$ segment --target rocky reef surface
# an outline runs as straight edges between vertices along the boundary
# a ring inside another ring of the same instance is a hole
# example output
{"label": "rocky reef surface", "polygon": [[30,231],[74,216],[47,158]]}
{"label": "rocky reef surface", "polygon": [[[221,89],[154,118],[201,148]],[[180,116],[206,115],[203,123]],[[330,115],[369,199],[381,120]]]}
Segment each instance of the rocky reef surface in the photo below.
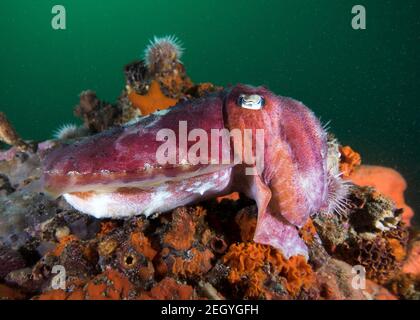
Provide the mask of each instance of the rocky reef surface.
{"label": "rocky reef surface", "polygon": [[[74,113],[84,121],[81,127],[70,126],[61,128],[54,139],[42,142],[23,141],[4,115],[0,114],[0,139],[11,147],[0,152],[0,299],[225,299],[420,299],[420,235],[410,223],[413,212],[404,202],[405,180],[395,171],[388,168],[361,165],[361,156],[349,146],[341,146],[331,134],[330,141],[342,175],[349,181],[350,190],[345,209],[339,214],[314,215],[299,232],[308,247],[310,255],[308,262],[303,256],[294,256],[286,260],[277,249],[252,242],[257,220],[257,209],[253,201],[237,193],[178,208],[148,219],[141,216],[118,220],[106,219],[99,220],[79,212],[68,205],[61,197],[53,201],[40,190],[41,160],[48,151],[62,143],[117,126],[159,109],[169,108],[179,101],[199,98],[222,88],[209,83],[193,84],[179,59],[181,52],[179,48],[171,53],[162,41],[155,41],[148,49],[144,59],[128,64],[125,68],[126,86],[117,102],[113,104],[101,101],[94,92],[89,90],[82,92]],[[173,45],[175,39],[165,38]]]}

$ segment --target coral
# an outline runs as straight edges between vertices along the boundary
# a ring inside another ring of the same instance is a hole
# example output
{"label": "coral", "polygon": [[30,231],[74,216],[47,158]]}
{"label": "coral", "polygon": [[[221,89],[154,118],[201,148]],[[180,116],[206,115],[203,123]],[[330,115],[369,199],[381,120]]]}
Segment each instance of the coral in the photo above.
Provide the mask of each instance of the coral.
{"label": "coral", "polygon": [[410,300],[420,300],[420,276],[411,274],[400,273],[394,278],[390,282],[387,286],[393,294],[403,299]]}
{"label": "coral", "polygon": [[394,256],[397,262],[401,262],[405,259],[406,255],[406,250],[400,240],[393,238],[388,238],[387,240],[392,256]]}
{"label": "coral", "polygon": [[119,244],[117,240],[115,239],[108,239],[101,241],[98,245],[98,253],[102,256],[104,257],[111,256],[114,251],[115,253],[115,251]]}
{"label": "coral", "polygon": [[139,295],[138,299],[143,300],[147,300],[151,299],[156,300],[188,300],[197,299],[197,295],[192,287],[188,285],[179,283],[173,278],[166,277],[157,284],[148,292],[143,292]]}
{"label": "coral", "polygon": [[16,270],[11,272],[5,277],[4,282],[7,285],[13,288],[17,288],[23,293],[28,296],[32,296],[35,294],[39,293],[39,289],[45,284],[43,279],[35,279],[32,273],[32,267],[27,267],[25,268]]}
{"label": "coral", "polygon": [[152,260],[153,260],[157,253],[156,250],[153,249],[149,240],[142,232],[133,232],[130,239],[133,246],[137,252],[143,254],[147,259]]}
{"label": "coral", "polygon": [[208,272],[212,267],[211,261],[214,256],[212,252],[208,249],[200,250],[196,248],[192,248],[192,249],[185,251],[180,255],[178,256],[167,249],[163,249],[160,254],[160,261],[157,268],[162,275],[167,273],[183,277],[189,277],[200,276]]}
{"label": "coral", "polygon": [[156,37],[152,40],[145,50],[144,57],[148,70],[152,73],[169,72],[173,70],[174,66],[180,62],[180,57],[182,56],[183,50],[178,39],[174,36],[166,36],[160,38]]}
{"label": "coral", "polygon": [[201,237],[201,243],[206,246],[207,245],[213,240],[213,235],[211,230],[209,229],[205,229],[202,234]]}
{"label": "coral", "polygon": [[[31,292],[36,292],[41,289],[50,288],[53,276],[52,271],[55,265],[62,265],[65,269],[67,286],[69,287],[79,283],[87,281],[89,278],[98,273],[97,262],[98,264],[98,255],[94,243],[83,241],[71,234],[59,238],[58,244],[54,248],[52,239],[44,239],[36,249],[38,253],[42,253],[43,257],[37,261],[32,268],[32,272],[29,274],[22,269],[22,273],[16,273],[8,277],[8,281],[20,283],[22,287]],[[42,230],[41,235],[54,233],[55,224],[51,222],[43,226],[47,229],[49,225],[53,230]]]}
{"label": "coral", "polygon": [[60,241],[62,239],[70,234],[70,229],[66,226],[61,227],[57,228],[55,234],[55,238]]}
{"label": "coral", "polygon": [[9,272],[25,267],[26,263],[20,253],[10,247],[0,243],[0,279],[4,278]]}
{"label": "coral", "polygon": [[376,236],[372,238],[355,237],[351,237],[341,245],[337,247],[337,254],[344,260],[354,265],[362,265],[366,270],[366,276],[380,284],[384,284],[397,274],[401,268],[404,259],[406,255],[406,249],[408,237],[408,231],[398,225],[397,229],[391,230],[386,232],[382,232],[381,236]]}
{"label": "coral", "polygon": [[210,250],[206,249],[203,252],[195,248],[193,248],[187,252],[187,258],[183,258],[179,257],[176,258],[172,267],[172,273],[187,276],[200,275],[205,273],[209,271],[212,267],[211,260],[214,256]]}
{"label": "coral", "polygon": [[59,214],[54,217],[55,219],[59,219],[63,221],[61,225],[59,225],[54,231],[55,236],[61,228],[68,228],[73,235],[82,240],[86,240],[94,238],[100,229],[100,221],[93,218],[77,212],[71,210],[66,212],[66,214]]}
{"label": "coral", "polygon": [[224,296],[219,292],[217,290],[212,284],[208,282],[201,281],[198,283],[200,290],[200,291],[203,295],[204,296],[211,300],[225,300]]}
{"label": "coral", "polygon": [[387,283],[400,269],[405,256],[408,238],[408,232],[406,228],[400,221],[401,210],[396,209],[392,201],[378,193],[373,187],[353,187],[350,196],[351,208],[346,215],[326,217],[319,216],[314,219],[314,224],[328,252],[335,257],[354,265],[362,265],[366,270],[367,277],[381,284]]}
{"label": "coral", "polygon": [[18,134],[6,117],[4,113],[0,112],[0,141],[10,145],[15,146],[21,151],[32,150],[34,146],[32,146],[23,140]]}
{"label": "coral", "polygon": [[285,264],[279,273],[287,279],[287,283],[286,288],[292,295],[296,295],[302,288],[308,289],[315,279],[313,272],[310,265],[306,261],[304,257],[300,256],[294,256],[285,262],[277,258],[278,261],[281,261]]}
{"label": "coral", "polygon": [[[307,289],[315,280],[313,272],[311,268],[302,256],[294,256],[287,260],[283,257],[279,251],[269,246],[257,244],[252,242],[233,244],[223,258],[223,262],[231,268],[228,277],[229,282],[233,284],[246,282],[245,297],[252,298],[257,298],[265,294],[264,283],[270,275],[274,275],[284,278],[286,282],[285,286],[290,295],[295,296],[299,293],[301,289]],[[268,268],[268,273],[265,268]]]}
{"label": "coral", "polygon": [[410,243],[410,247],[408,253],[408,257],[404,264],[402,268],[402,272],[409,274],[415,275],[416,276],[420,276],[420,242],[417,238],[417,240],[415,240]]}
{"label": "coral", "polygon": [[[144,289],[149,288],[154,281],[155,269],[152,262],[157,252],[152,246],[149,238],[144,235],[142,228],[137,219],[134,219],[120,228],[113,228],[105,234],[100,236],[100,240],[97,246],[101,268],[104,269],[110,267],[118,271],[127,278],[138,288]],[[105,225],[109,226],[109,222]]]}
{"label": "coral", "polygon": [[[227,250],[228,246],[226,242],[223,238],[216,236],[210,240],[210,247],[212,251],[218,254],[222,254]],[[205,244],[204,242],[203,244]]]}
{"label": "coral", "polygon": [[353,265],[362,265],[366,270],[366,276],[371,279],[380,284],[384,284],[396,274],[400,267],[396,258],[393,254],[392,249],[385,239],[378,237],[372,240],[359,239],[342,245],[337,248],[337,251],[342,259]]}
{"label": "coral", "polygon": [[[300,256],[286,260],[275,248],[250,242],[232,243],[252,236],[256,217],[256,207],[241,197],[236,200],[223,199],[219,202],[215,199],[200,206],[182,207],[160,216],[152,222],[136,216],[125,221],[104,220],[83,240],[72,233],[76,229],[80,235],[87,234],[79,225],[92,223],[71,212],[61,213],[43,223],[36,235],[49,242],[59,241],[34,267],[20,276],[17,271],[10,272],[7,280],[12,286],[17,286],[31,296],[41,291],[40,299],[198,299],[197,291],[208,297],[198,283],[204,280],[213,288],[210,297],[284,299],[341,299],[366,298],[350,287],[351,275],[346,264],[324,256],[316,271]],[[342,226],[344,238],[336,244],[334,255],[338,257],[343,245],[356,246],[348,239],[364,239],[353,229],[351,216],[356,211],[365,212],[370,203],[381,203],[381,198],[371,188],[353,190],[351,198],[353,209],[347,216],[315,217],[312,225],[310,221],[302,228],[300,234],[311,246],[311,255],[322,255],[316,249],[318,241],[313,226],[320,230],[320,224],[330,221],[332,230],[335,225]],[[386,248],[373,255],[383,255],[386,249],[394,258],[394,266],[403,258],[406,236],[399,224],[385,232],[374,229],[370,232],[386,242]],[[51,267],[57,264],[63,264],[68,272],[67,291],[51,290]],[[366,263],[366,268],[382,268],[381,264]],[[410,297],[415,296],[415,285],[410,285]],[[116,279],[117,285],[112,284],[109,278]],[[371,294],[376,300],[383,297]],[[179,282],[187,281],[189,285]],[[34,278],[28,280],[28,275]]]}
{"label": "coral", "polygon": [[127,86],[128,89],[123,91],[117,102],[117,106],[121,111],[121,116],[119,122],[120,124],[125,125],[134,121],[138,120],[141,116],[141,112],[138,108],[134,107],[129,98],[127,92],[132,89]]}
{"label": "coral", "polygon": [[83,242],[79,240],[72,235],[63,238],[52,253],[52,260],[40,261],[35,268],[39,270],[46,267],[49,271],[56,264],[62,265],[66,270],[66,275],[69,281],[87,280],[91,275],[96,273],[97,269],[96,266],[98,259],[97,251],[92,244]]}
{"label": "coral", "polygon": [[194,221],[194,218],[198,218],[201,213],[197,213],[192,207],[188,211],[183,208],[175,209],[172,216],[172,222],[169,230],[165,234],[162,239],[164,244],[173,248],[177,250],[185,250],[190,248],[195,238],[196,228],[196,221]]}
{"label": "coral", "polygon": [[412,209],[405,203],[404,196],[404,192],[406,188],[406,183],[403,177],[396,171],[390,168],[375,166],[362,165],[350,175],[349,179],[358,186],[372,186],[384,195],[392,199],[397,207],[403,209],[402,220],[408,225],[410,225],[410,221],[414,214]]}
{"label": "coral", "polygon": [[[24,186],[16,185],[12,185],[18,189],[9,195],[4,197],[0,197],[0,238],[5,237],[8,235],[23,235],[28,227],[33,227],[53,217],[57,212],[57,202],[48,198],[44,195],[39,193],[30,191],[31,185]],[[13,202],[13,206],[9,204]],[[9,180],[11,177],[9,174]]]}
{"label": "coral", "polygon": [[73,235],[69,235],[64,237],[59,240],[59,243],[53,252],[54,255],[56,256],[60,256],[63,252],[67,245],[73,241],[77,241],[79,239]]}
{"label": "coral", "polygon": [[206,82],[208,83],[203,83],[195,84],[189,88],[187,89],[185,93],[189,96],[196,98],[204,97],[210,93],[214,92],[218,92],[224,89],[222,88],[224,87],[215,86],[214,84],[210,83]]}
{"label": "coral", "polygon": [[238,225],[240,229],[240,233],[241,239],[243,242],[252,241],[255,231],[257,223],[257,210],[256,206],[251,206],[243,209],[239,211],[235,218],[235,221]]}
{"label": "coral", "polygon": [[145,64],[147,68],[149,79],[157,81],[165,94],[172,98],[178,99],[184,96],[186,91],[192,86],[192,82],[186,74],[184,66],[180,63],[179,59],[181,55],[182,50],[175,37],[155,38],[145,50]]}
{"label": "coral", "polygon": [[99,237],[104,236],[106,235],[112,231],[117,227],[117,224],[113,221],[102,221],[101,224],[100,231],[98,234]]}
{"label": "coral", "polygon": [[341,215],[318,215],[313,219],[313,223],[319,235],[326,250],[330,252],[334,252],[337,246],[341,244],[348,238],[350,226],[348,222],[348,217]]}
{"label": "coral", "polygon": [[154,276],[155,271],[152,263],[145,258],[145,256],[138,252],[132,247],[127,244],[124,244],[118,248],[116,255],[116,260],[112,264],[126,276],[127,276],[130,281],[139,287],[147,287],[153,282]]}
{"label": "coral", "polygon": [[138,108],[141,112],[142,115],[147,115],[152,113],[158,110],[163,110],[173,106],[177,103],[177,99],[170,98],[164,95],[161,90],[159,83],[155,80],[152,80],[147,94],[143,95],[139,95],[133,90],[128,90],[128,98],[134,107]]}
{"label": "coral", "polygon": [[218,203],[222,202],[225,198],[225,200],[230,200],[235,201],[239,200],[240,196],[238,192],[234,192],[227,195],[217,197],[216,199]]}
{"label": "coral", "polygon": [[[207,230],[203,224],[207,211],[200,206],[195,207],[181,207],[173,210],[171,222],[163,218],[165,222],[164,225],[158,232],[160,234],[162,249],[158,256],[156,268],[160,275],[170,274],[182,277],[196,277],[207,273],[212,267],[213,252],[203,246],[202,241],[206,245],[211,247],[214,238],[211,233],[206,234],[205,230]],[[198,230],[202,231],[203,237],[199,243],[195,241]]]}
{"label": "coral", "polygon": [[80,95],[80,100],[79,105],[76,106],[74,110],[74,114],[79,117],[81,117],[84,123],[85,127],[94,133],[103,131],[115,125],[120,123],[121,119],[121,111],[118,107],[105,102],[101,101],[97,98],[96,93],[90,90],[86,90],[88,91],[83,91]]}
{"label": "coral", "polygon": [[0,300],[20,300],[24,298],[25,296],[19,290],[11,288],[3,284],[0,284]]}
{"label": "coral", "polygon": [[134,288],[127,278],[117,271],[112,269],[108,269],[103,273],[99,275],[92,280],[87,284],[85,289],[86,295],[86,299],[93,300],[120,300],[127,299],[133,294]]}
{"label": "coral", "polygon": [[398,298],[388,290],[384,287],[368,279],[366,281],[366,288],[364,291],[364,295],[370,300],[397,300]]}
{"label": "coral", "polygon": [[369,232],[388,231],[397,227],[401,220],[401,210],[396,209],[394,203],[389,198],[385,197],[373,188],[367,187],[362,188],[354,188],[351,195],[352,199],[352,203],[355,208],[349,215],[351,224],[358,233]]}
{"label": "coral", "polygon": [[365,300],[366,298],[361,289],[357,289],[353,287],[352,282],[354,275],[352,272],[352,267],[348,264],[342,261],[334,259],[328,259],[316,273],[316,283],[312,286],[319,291],[319,299],[330,300]]}
{"label": "coral", "polygon": [[245,243],[233,244],[223,258],[223,262],[230,266],[234,271],[230,275],[230,279],[240,279],[242,273],[253,272],[262,267],[267,259],[270,249],[269,247],[263,245],[257,244],[251,242],[249,243]]}
{"label": "coral", "polygon": [[305,242],[307,244],[311,244],[314,240],[314,239],[317,234],[317,232],[312,220],[313,219],[308,219],[307,223],[302,227],[299,231],[301,237]]}
{"label": "coral", "polygon": [[57,139],[65,140],[79,138],[84,136],[88,134],[89,133],[87,129],[83,127],[80,127],[74,124],[64,124],[54,131],[54,138]]}
{"label": "coral", "polygon": [[69,295],[69,294],[65,292],[66,291],[59,289],[55,289],[57,290],[51,290],[39,296],[34,298],[36,300],[66,300]]}
{"label": "coral", "polygon": [[360,154],[356,152],[349,146],[340,146],[339,149],[341,156],[340,166],[340,170],[342,173],[344,177],[348,177],[352,174],[355,169],[361,165],[361,159]]}
{"label": "coral", "polygon": [[179,58],[182,51],[179,46],[175,37],[155,38],[146,49],[144,60],[136,61],[125,66],[126,86],[126,90],[125,94],[132,107],[140,111],[143,116],[154,112],[158,110],[164,110],[176,104],[181,99],[189,98],[194,93],[203,95],[207,92],[212,92],[216,90],[211,84],[200,86],[199,84],[196,91],[188,92],[193,85],[186,73],[184,66],[180,63]]}
{"label": "coral", "polygon": [[83,286],[77,288],[70,292],[65,291],[60,289],[48,291],[34,298],[38,300],[122,300],[135,298],[136,294],[134,287],[127,278],[117,271],[112,269],[108,269],[95,277]]}
{"label": "coral", "polygon": [[148,70],[145,64],[144,60],[138,60],[128,64],[124,68],[124,72],[127,86],[130,90],[134,90],[135,92],[143,94],[147,92]]}
{"label": "coral", "polygon": [[[2,162],[0,159],[0,173],[7,176],[9,182],[12,187],[17,191],[26,187],[33,181],[37,180],[40,176],[40,159],[39,155],[31,152],[23,152],[12,146],[6,153],[5,158]],[[27,190],[30,192],[33,190]]]}
{"label": "coral", "polygon": [[[328,149],[327,158],[327,169],[332,175],[336,175],[341,172],[340,169],[340,163],[341,159],[340,146],[339,142],[333,134],[329,132],[327,135],[327,145]],[[324,127],[327,129],[325,126]]]}

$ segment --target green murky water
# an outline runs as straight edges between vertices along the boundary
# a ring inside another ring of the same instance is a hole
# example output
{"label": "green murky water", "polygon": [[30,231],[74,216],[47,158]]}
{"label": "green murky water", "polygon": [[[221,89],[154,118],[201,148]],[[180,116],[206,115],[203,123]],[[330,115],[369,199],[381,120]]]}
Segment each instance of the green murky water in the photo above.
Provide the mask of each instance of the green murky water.
{"label": "green murky water", "polygon": [[[409,204],[419,211],[420,169],[419,127],[420,43],[420,4],[419,0],[391,1],[276,0],[268,1],[229,0],[219,1],[123,1],[63,0],[59,1],[1,0],[0,8],[0,110],[6,113],[21,134],[28,139],[47,139],[56,127],[66,122],[78,122],[71,113],[81,91],[89,88],[95,90],[102,99],[114,102],[124,86],[123,65],[141,56],[144,46],[153,35],[175,34],[181,39],[186,49],[183,61],[192,79],[197,82],[208,81],[223,85],[240,82],[257,85],[265,84],[278,94],[290,96],[302,101],[316,112],[324,121],[331,120],[331,129],[344,144],[349,144],[361,153],[365,163],[390,166],[402,172],[409,184],[407,196]],[[356,4],[363,4],[367,11],[367,30],[356,31],[351,28],[351,7]],[[51,26],[51,7],[56,4],[63,4],[67,11],[67,30],[53,30]]]}

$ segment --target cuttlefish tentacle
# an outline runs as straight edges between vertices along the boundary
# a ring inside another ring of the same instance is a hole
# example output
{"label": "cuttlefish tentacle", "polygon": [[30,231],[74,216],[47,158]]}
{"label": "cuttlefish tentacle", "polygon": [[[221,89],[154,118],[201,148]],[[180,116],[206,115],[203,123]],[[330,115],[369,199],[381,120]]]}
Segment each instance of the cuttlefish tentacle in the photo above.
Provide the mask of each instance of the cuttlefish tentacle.
{"label": "cuttlefish tentacle", "polygon": [[277,201],[272,195],[272,191],[262,180],[261,176],[249,176],[243,178],[240,185],[242,186],[241,191],[249,197],[255,200],[258,208],[258,218],[254,238],[254,242],[270,245],[281,250],[283,254],[286,258],[296,255],[302,255],[308,259],[308,251],[306,245],[299,236],[297,228],[292,224],[283,218],[279,213],[279,207]]}

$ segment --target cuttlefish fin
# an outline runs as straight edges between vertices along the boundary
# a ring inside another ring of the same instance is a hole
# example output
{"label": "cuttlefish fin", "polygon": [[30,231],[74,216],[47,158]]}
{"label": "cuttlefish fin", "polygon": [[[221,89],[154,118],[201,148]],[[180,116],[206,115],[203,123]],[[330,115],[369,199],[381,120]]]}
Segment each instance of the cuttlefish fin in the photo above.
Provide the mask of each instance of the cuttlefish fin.
{"label": "cuttlefish fin", "polygon": [[306,245],[300,237],[296,227],[282,218],[280,212],[277,212],[278,206],[272,197],[272,193],[270,189],[262,180],[260,176],[257,175],[253,176],[249,176],[249,190],[245,193],[256,201],[258,208],[258,216],[256,230],[254,236],[254,240],[255,242],[272,246],[280,250],[287,259],[296,255],[301,255],[308,259],[308,251]]}

